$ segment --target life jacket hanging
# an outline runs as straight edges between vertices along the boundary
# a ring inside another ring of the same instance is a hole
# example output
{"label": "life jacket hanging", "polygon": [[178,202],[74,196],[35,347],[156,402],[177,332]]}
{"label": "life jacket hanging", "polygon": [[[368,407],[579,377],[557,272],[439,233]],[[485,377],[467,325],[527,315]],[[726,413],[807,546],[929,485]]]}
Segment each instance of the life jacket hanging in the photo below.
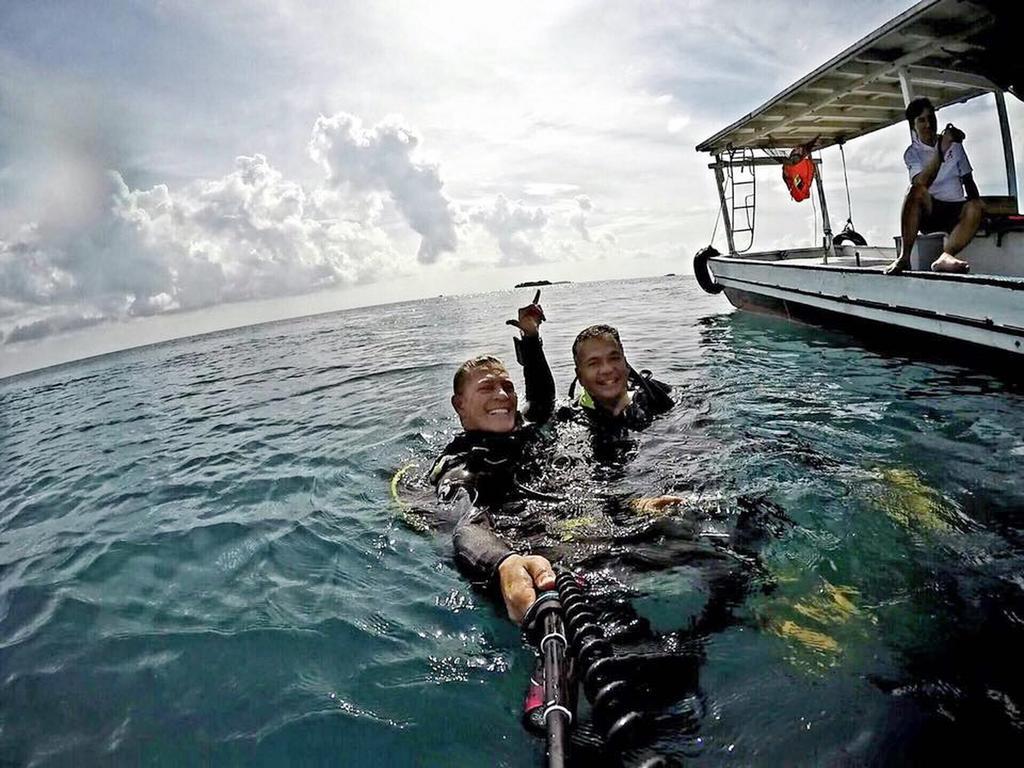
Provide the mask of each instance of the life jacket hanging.
{"label": "life jacket hanging", "polygon": [[785,161],[782,167],[783,179],[793,199],[798,202],[805,200],[810,196],[812,183],[814,179],[815,169],[813,161],[808,153],[795,162]]}

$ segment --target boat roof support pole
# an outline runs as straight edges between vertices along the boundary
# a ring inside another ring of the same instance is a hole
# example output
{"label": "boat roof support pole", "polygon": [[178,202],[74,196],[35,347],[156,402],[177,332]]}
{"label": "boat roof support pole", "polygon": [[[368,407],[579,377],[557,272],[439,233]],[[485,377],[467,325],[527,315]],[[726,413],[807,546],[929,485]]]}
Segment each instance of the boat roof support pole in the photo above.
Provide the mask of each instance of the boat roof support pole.
{"label": "boat roof support pole", "polygon": [[1016,173],[1010,127],[1003,92],[998,90],[994,93],[1002,140],[1007,178],[1008,194],[1016,199],[1018,194]]}
{"label": "boat roof support pole", "polygon": [[721,155],[715,155],[716,162],[713,167],[715,174],[720,201],[722,216],[730,255],[735,255],[736,251],[734,243],[732,223],[730,217],[725,192],[725,182]]}
{"label": "boat roof support pole", "polygon": [[909,73],[906,67],[898,67],[897,73],[905,105],[906,106],[914,99],[914,95],[912,83]]}
{"label": "boat roof support pole", "polygon": [[[901,67],[897,69],[897,73],[904,101],[904,107],[909,106],[910,102],[914,99],[914,94],[912,82],[908,71],[906,67]],[[913,130],[911,127],[909,131],[912,143],[914,137]]]}
{"label": "boat roof support pole", "polygon": [[823,227],[823,240],[824,252],[823,263],[827,264],[829,255],[834,255],[833,237],[821,176],[821,163],[817,160],[817,172],[815,175],[815,179],[818,196],[820,202]]}

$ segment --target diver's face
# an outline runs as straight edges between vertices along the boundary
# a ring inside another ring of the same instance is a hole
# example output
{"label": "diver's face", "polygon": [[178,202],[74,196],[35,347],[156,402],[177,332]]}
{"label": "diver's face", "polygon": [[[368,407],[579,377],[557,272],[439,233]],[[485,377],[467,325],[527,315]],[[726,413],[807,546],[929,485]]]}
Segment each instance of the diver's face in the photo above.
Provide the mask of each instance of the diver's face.
{"label": "diver's face", "polygon": [[511,431],[515,427],[518,401],[514,385],[505,369],[492,367],[473,370],[468,375],[459,394],[453,396],[452,402],[464,429],[498,433]]}
{"label": "diver's face", "polygon": [[921,141],[926,144],[933,145],[936,138],[937,123],[936,116],[933,110],[926,108],[923,112],[916,117],[914,121],[914,129]]}
{"label": "diver's face", "polygon": [[594,399],[606,405],[616,404],[625,396],[627,387],[627,364],[621,347],[614,339],[606,337],[586,339],[578,347],[576,357],[576,373],[580,383]]}

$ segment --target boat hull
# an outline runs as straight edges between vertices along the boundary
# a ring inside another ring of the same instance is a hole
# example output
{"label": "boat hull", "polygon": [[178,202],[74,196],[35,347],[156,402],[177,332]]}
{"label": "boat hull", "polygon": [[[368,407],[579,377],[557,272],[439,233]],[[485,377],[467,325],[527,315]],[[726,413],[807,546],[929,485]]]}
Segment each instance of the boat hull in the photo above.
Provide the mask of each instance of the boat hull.
{"label": "boat hull", "polygon": [[886,276],[876,267],[858,267],[718,257],[709,260],[709,268],[731,303],[740,309],[778,315],[803,322],[834,327],[868,329],[893,336],[947,342],[961,349],[973,347],[1024,364],[1024,279],[919,273]]}

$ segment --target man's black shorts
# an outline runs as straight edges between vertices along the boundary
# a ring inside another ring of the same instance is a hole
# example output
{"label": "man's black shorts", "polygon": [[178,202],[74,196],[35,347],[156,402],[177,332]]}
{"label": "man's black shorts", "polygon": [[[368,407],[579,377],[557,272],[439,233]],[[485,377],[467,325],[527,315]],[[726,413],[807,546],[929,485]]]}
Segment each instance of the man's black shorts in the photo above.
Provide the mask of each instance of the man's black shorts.
{"label": "man's black shorts", "polygon": [[944,232],[948,234],[954,229],[959,220],[964,205],[966,201],[950,202],[939,200],[932,198],[932,206],[931,213],[922,217],[919,224],[920,233]]}

